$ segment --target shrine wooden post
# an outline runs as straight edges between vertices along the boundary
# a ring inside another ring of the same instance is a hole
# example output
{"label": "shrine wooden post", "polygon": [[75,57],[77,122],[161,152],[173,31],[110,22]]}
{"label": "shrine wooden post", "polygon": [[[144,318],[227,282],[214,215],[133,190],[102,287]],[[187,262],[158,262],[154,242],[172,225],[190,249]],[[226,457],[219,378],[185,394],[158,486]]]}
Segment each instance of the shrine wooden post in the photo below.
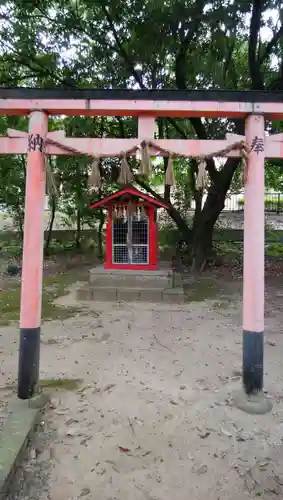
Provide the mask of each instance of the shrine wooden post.
{"label": "shrine wooden post", "polygon": [[22,268],[20,322],[20,336],[18,382],[18,398],[23,399],[31,398],[37,387],[39,380],[40,334],[42,289],[43,259],[44,219],[45,187],[45,161],[44,150],[48,127],[48,121],[47,114],[41,111],[32,111],[29,118],[29,126],[26,181],[24,228],[23,257]]}

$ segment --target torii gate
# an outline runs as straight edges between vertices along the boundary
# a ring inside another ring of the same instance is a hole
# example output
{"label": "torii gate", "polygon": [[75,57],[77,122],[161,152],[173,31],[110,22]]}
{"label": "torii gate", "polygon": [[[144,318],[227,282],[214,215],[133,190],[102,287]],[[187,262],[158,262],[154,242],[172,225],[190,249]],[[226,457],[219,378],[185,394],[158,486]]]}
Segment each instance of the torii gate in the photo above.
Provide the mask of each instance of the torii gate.
{"label": "torii gate", "polygon": [[[54,155],[86,154],[104,157],[119,156],[122,151],[129,151],[143,141],[154,139],[154,122],[157,117],[221,117],[245,119],[245,137],[227,136],[226,140],[154,140],[160,148],[180,155],[199,157],[211,156],[216,151],[224,150],[236,140],[245,139],[248,147],[248,174],[245,186],[244,221],[244,276],[243,305],[243,384],[246,396],[245,401],[239,400],[238,406],[248,411],[263,412],[271,408],[269,403],[257,405],[258,397],[262,394],[263,382],[264,287],[264,158],[283,158],[283,134],[265,136],[264,119],[283,119],[283,92],[257,92],[212,90],[206,91],[186,91],[154,90],[150,91],[37,89],[17,88],[13,89],[0,89],[0,114],[15,115],[29,115],[29,133],[9,131],[9,137],[0,137],[0,154],[27,154],[27,168],[20,320],[20,337],[18,387],[18,398],[30,399],[38,386],[42,287],[45,180],[45,154]],[[138,138],[124,139],[67,138],[62,131],[48,133],[48,114],[54,115],[117,116],[138,116]],[[240,149],[227,152],[226,156],[240,156]],[[248,404],[254,407],[251,411]]]}

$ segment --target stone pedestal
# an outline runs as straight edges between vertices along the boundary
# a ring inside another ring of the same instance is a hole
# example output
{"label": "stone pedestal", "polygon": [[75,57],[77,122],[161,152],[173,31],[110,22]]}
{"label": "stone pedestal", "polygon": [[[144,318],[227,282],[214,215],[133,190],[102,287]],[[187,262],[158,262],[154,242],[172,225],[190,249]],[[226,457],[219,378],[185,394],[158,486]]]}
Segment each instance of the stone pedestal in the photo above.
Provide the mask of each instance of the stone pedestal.
{"label": "stone pedestal", "polygon": [[182,283],[182,276],[174,271],[168,269],[153,271],[119,270],[106,270],[101,265],[90,270],[90,275],[89,284],[77,290],[77,300],[116,301],[132,302],[130,301],[177,303],[184,303],[184,293]]}

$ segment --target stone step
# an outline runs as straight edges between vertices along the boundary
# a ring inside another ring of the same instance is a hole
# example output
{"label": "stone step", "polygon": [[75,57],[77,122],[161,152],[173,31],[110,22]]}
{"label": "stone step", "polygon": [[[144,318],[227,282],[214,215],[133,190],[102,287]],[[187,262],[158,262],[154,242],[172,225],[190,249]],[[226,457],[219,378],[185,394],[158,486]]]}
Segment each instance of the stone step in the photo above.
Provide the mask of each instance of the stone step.
{"label": "stone step", "polygon": [[99,268],[95,268],[90,271],[90,282],[91,284],[99,287],[106,286],[117,288],[131,288],[148,289],[150,288],[163,289],[172,287],[172,273],[164,271],[146,271],[118,270],[110,271]]}
{"label": "stone step", "polygon": [[120,288],[105,286],[86,285],[78,290],[76,294],[78,300],[96,301],[123,302],[147,302],[158,303],[162,302],[169,303],[184,303],[184,292],[182,288],[169,288],[165,289],[155,288],[149,288],[127,287]]}

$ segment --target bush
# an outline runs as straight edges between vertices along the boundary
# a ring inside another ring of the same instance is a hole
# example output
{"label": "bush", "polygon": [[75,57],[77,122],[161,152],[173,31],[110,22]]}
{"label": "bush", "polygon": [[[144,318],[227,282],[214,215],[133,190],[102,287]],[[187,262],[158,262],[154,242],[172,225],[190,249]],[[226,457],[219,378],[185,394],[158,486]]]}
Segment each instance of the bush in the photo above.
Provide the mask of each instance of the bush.
{"label": "bush", "polygon": [[276,244],[272,244],[267,246],[266,249],[266,254],[270,256],[277,257],[283,257],[283,244],[277,243]]}
{"label": "bush", "polygon": [[7,267],[7,274],[10,276],[16,276],[20,271],[20,266],[18,264],[14,263],[9,263]]}
{"label": "bush", "polygon": [[164,248],[176,248],[177,243],[178,243],[181,238],[179,230],[171,224],[167,224],[162,227],[159,228],[158,233],[158,241],[159,247]]}
{"label": "bush", "polygon": [[62,242],[61,240],[55,239],[51,239],[51,241],[48,250],[48,255],[51,256],[63,254],[66,252],[71,252],[74,248],[74,242],[72,241],[68,241]]}

